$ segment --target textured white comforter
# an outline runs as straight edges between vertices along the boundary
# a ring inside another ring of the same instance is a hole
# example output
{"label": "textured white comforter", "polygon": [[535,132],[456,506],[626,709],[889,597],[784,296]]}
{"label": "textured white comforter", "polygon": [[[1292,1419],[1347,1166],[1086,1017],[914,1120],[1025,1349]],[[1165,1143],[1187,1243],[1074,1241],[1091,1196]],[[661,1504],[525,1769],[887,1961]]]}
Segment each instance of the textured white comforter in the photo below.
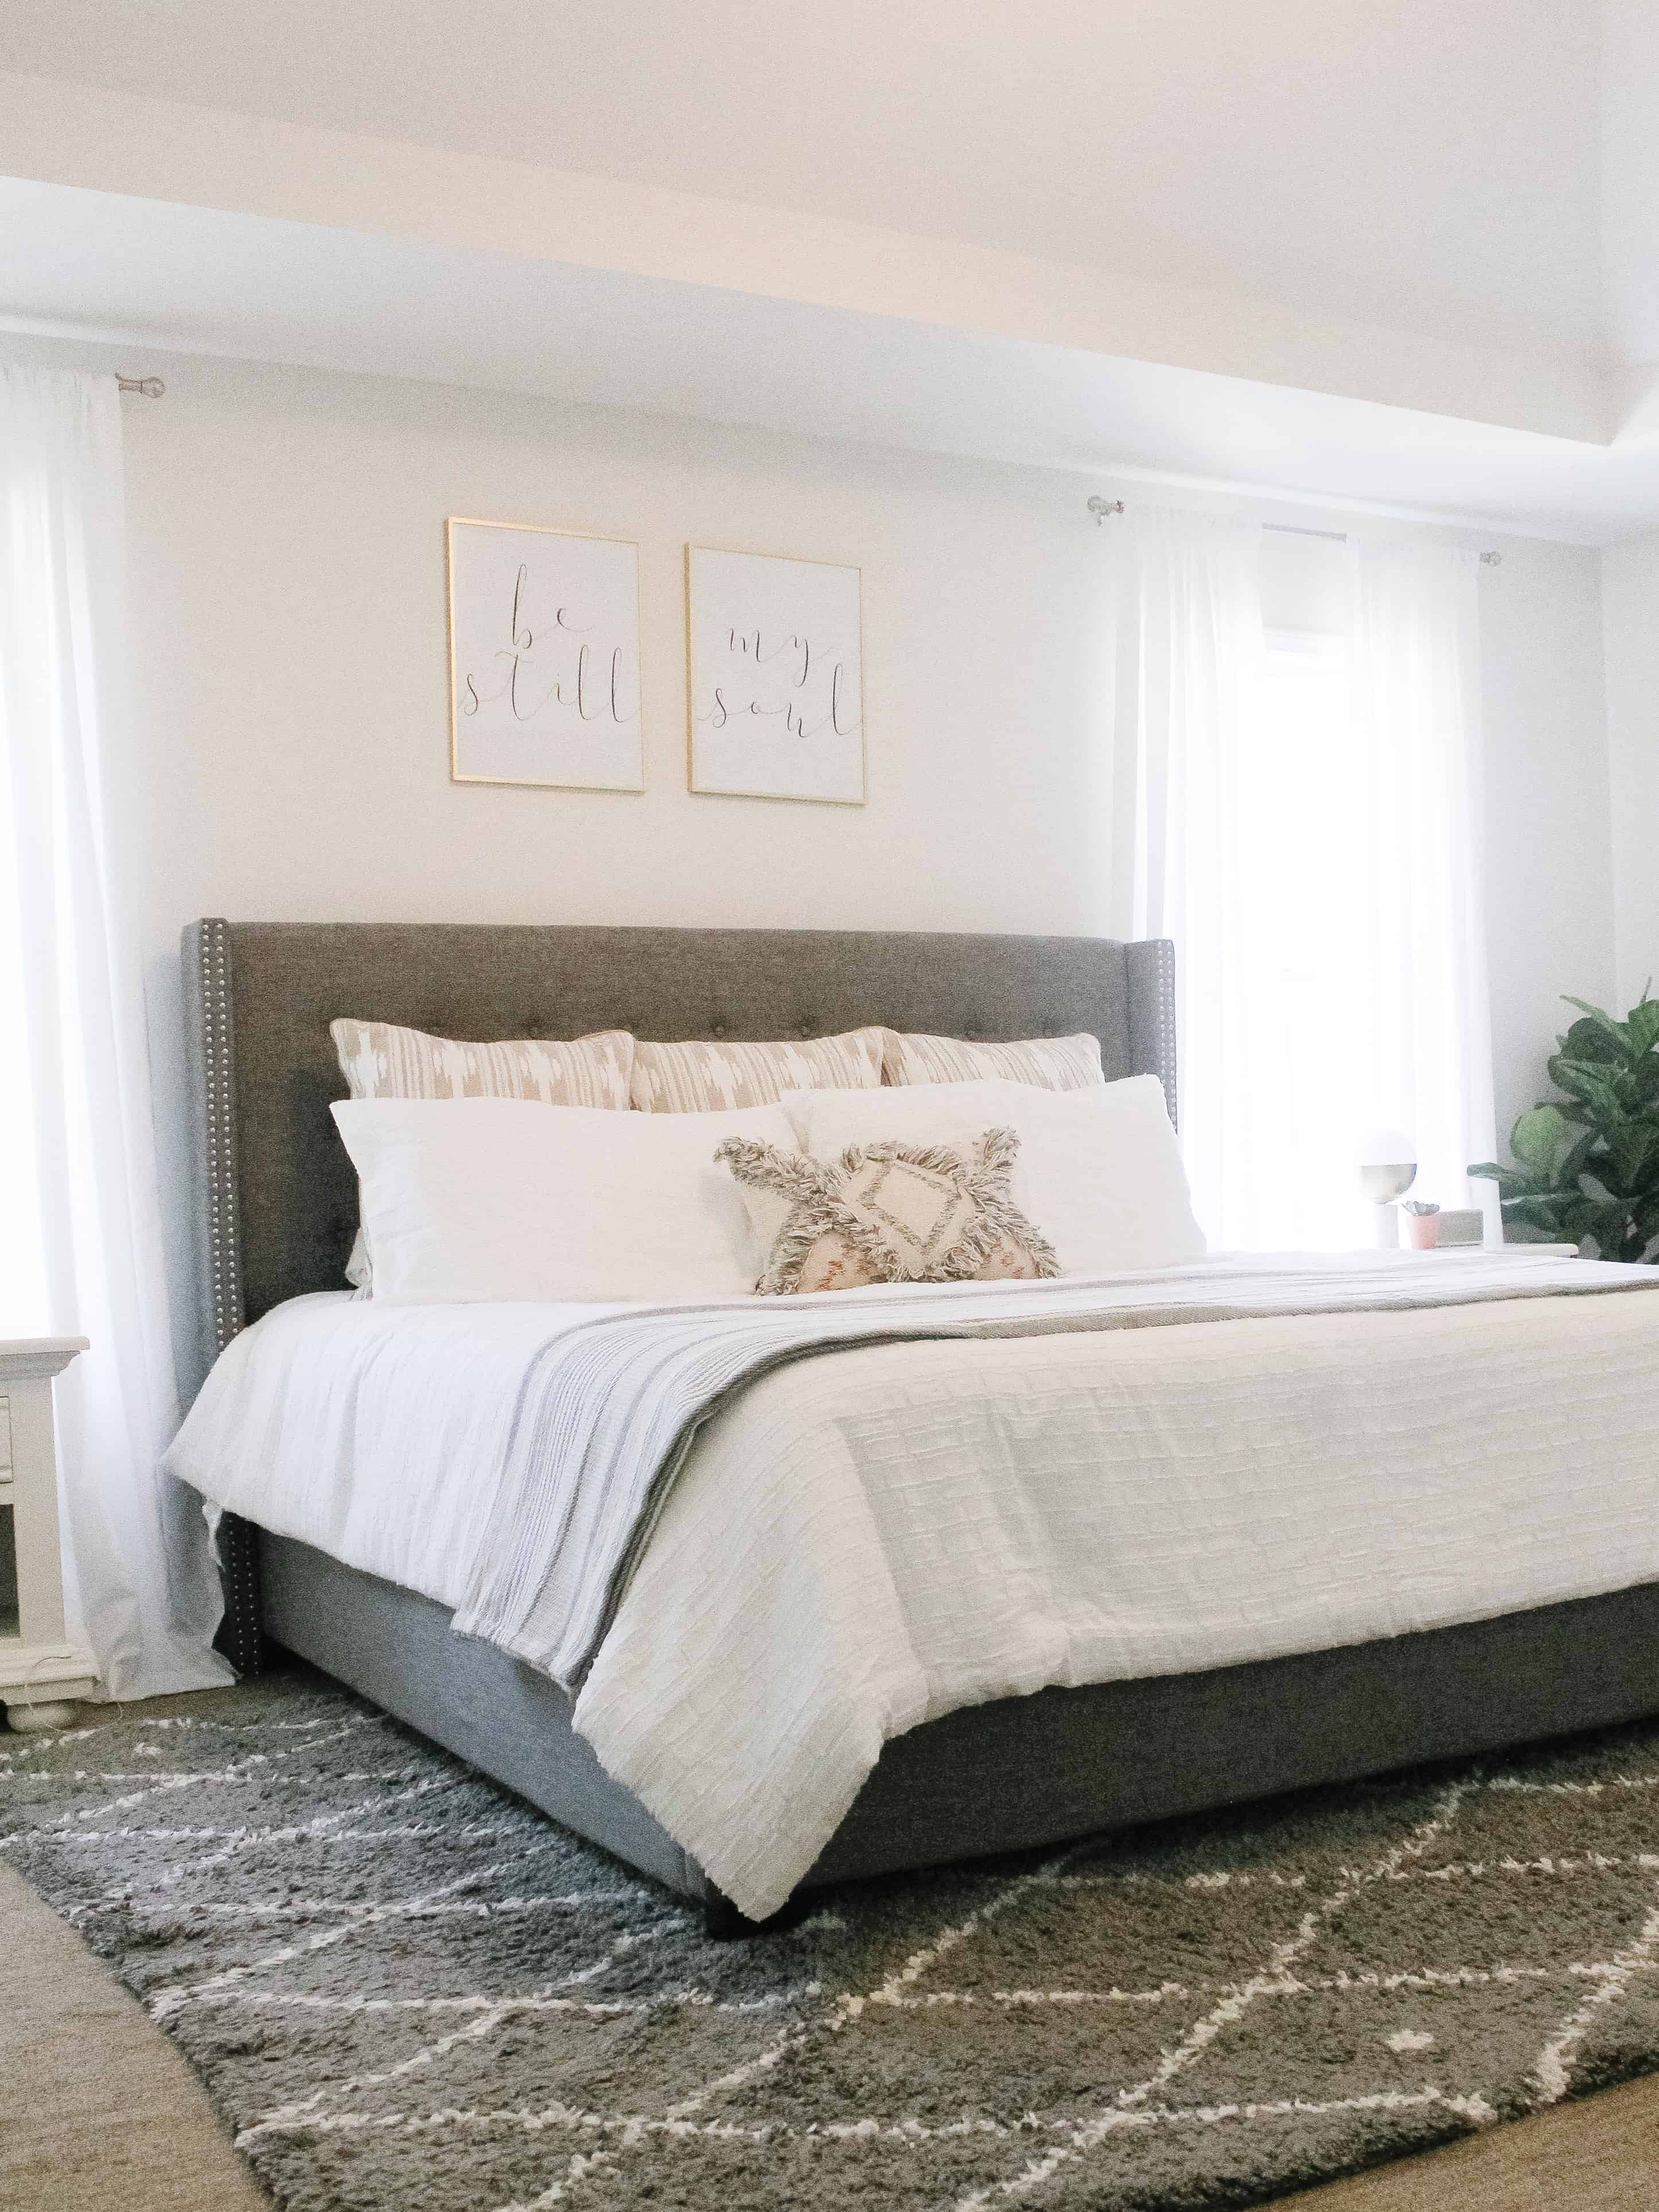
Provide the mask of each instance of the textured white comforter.
{"label": "textured white comforter", "polygon": [[[747,1912],[779,1905],[845,1814],[887,1738],[953,1707],[1046,1686],[1204,1668],[1442,1625],[1659,1578],[1659,1457],[1646,1407],[1659,1367],[1659,1300],[1644,1295],[1513,1300],[1403,1311],[1308,1314],[1020,1338],[871,1346],[802,1361],[758,1380],[698,1438],[582,1691],[575,1717],[602,1759]],[[217,1502],[454,1606],[477,1563],[519,1374],[561,1316],[546,1307],[385,1309],[322,1297],[267,1316],[192,1417],[175,1469]],[[1476,1260],[1400,1261],[1400,1279],[1430,1267],[1442,1285]],[[1550,1261],[1519,1256],[1516,1289],[1542,1285]]]}

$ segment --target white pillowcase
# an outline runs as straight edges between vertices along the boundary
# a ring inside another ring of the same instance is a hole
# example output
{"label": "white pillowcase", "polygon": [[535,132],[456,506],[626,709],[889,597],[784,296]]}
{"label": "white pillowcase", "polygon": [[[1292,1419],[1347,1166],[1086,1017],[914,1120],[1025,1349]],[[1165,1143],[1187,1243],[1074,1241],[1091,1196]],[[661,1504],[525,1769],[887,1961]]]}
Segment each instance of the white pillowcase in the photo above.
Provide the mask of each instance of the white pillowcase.
{"label": "white pillowcase", "polygon": [[850,1145],[892,1139],[908,1143],[960,1143],[998,1123],[1012,1127],[1022,1141],[1013,1179],[1014,1201],[1056,1249],[1064,1274],[1092,1275],[1173,1265],[1202,1255],[1205,1242],[1193,1216],[1179,1147],[1157,1078],[1145,1075],[1059,1092],[1003,1079],[889,1087],[878,1091],[793,1091],[782,1099],[802,1149],[829,1159]]}
{"label": "white pillowcase", "polygon": [[332,1109],[360,1180],[360,1213],[373,1267],[373,1297],[398,1304],[494,1301],[590,1302],[719,1297],[751,1294],[759,1266],[741,1190],[712,1154],[729,1134],[792,1147],[793,1127],[779,1105],[698,1114],[646,1115],[503,1098],[338,1101]]}

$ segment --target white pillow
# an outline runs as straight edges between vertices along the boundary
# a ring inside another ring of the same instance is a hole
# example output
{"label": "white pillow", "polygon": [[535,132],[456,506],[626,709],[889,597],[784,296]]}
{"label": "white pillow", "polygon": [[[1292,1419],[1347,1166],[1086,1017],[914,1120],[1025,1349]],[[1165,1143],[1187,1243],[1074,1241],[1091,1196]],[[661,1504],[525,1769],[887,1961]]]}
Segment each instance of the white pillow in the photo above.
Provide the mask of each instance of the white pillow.
{"label": "white pillow", "polygon": [[752,1292],[759,1266],[741,1191],[712,1154],[729,1134],[791,1147],[793,1127],[779,1105],[700,1114],[647,1115],[477,1097],[456,1100],[341,1100],[332,1109],[360,1180],[360,1213],[373,1267],[373,1297],[398,1304],[484,1301],[626,1301],[741,1296]]}
{"label": "white pillow", "polygon": [[1205,1241],[1194,1218],[1177,1140],[1157,1078],[1146,1075],[1060,1092],[1002,1079],[857,1091],[788,1092],[782,1101],[802,1149],[829,1159],[848,1146],[890,1138],[908,1143],[959,1143],[997,1123],[1012,1127],[1022,1141],[1013,1177],[1014,1201],[1056,1249],[1064,1274],[1092,1275],[1173,1265],[1202,1255]]}

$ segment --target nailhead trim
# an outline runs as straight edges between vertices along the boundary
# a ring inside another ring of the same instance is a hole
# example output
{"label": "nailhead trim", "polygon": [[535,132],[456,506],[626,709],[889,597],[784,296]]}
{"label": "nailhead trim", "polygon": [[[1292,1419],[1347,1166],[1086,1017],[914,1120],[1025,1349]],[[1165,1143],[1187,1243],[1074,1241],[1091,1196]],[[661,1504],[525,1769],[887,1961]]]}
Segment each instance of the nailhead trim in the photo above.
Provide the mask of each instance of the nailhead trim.
{"label": "nailhead trim", "polygon": [[[216,1351],[222,1352],[245,1325],[239,1206],[235,1176],[234,1018],[231,992],[231,939],[226,920],[204,919],[198,928],[198,991],[205,1087],[203,1202],[206,1209],[208,1283]],[[259,1587],[257,1535],[251,1524],[228,1514],[219,1524],[219,1547],[226,1605],[224,1638],[231,1662],[244,1676],[262,1672],[261,1608]]]}
{"label": "nailhead trim", "polygon": [[230,988],[230,939],[228,922],[214,919],[203,921],[199,930],[199,989],[205,1074],[205,1200],[208,1211],[210,1290],[217,1350],[222,1351],[245,1324],[240,1259],[240,1220],[235,1176],[234,1095],[234,1051]]}
{"label": "nailhead trim", "polygon": [[1172,1123],[1179,1131],[1177,1041],[1174,949],[1171,940],[1158,940],[1157,958],[1158,1027],[1157,1071],[1163,1087]]}

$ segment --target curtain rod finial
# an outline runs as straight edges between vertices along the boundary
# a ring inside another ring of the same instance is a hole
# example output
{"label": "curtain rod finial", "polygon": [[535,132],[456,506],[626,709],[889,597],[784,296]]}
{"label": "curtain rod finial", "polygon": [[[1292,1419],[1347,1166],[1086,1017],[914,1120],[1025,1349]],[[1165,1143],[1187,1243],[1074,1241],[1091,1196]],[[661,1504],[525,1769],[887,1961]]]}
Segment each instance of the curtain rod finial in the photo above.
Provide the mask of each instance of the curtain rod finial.
{"label": "curtain rod finial", "polygon": [[1089,496],[1087,503],[1089,511],[1095,516],[1098,526],[1107,515],[1125,513],[1125,506],[1122,500],[1108,501],[1098,494]]}
{"label": "curtain rod finial", "polygon": [[161,377],[150,376],[137,379],[117,376],[118,391],[142,395],[150,398],[159,398],[164,395],[166,387]]}

